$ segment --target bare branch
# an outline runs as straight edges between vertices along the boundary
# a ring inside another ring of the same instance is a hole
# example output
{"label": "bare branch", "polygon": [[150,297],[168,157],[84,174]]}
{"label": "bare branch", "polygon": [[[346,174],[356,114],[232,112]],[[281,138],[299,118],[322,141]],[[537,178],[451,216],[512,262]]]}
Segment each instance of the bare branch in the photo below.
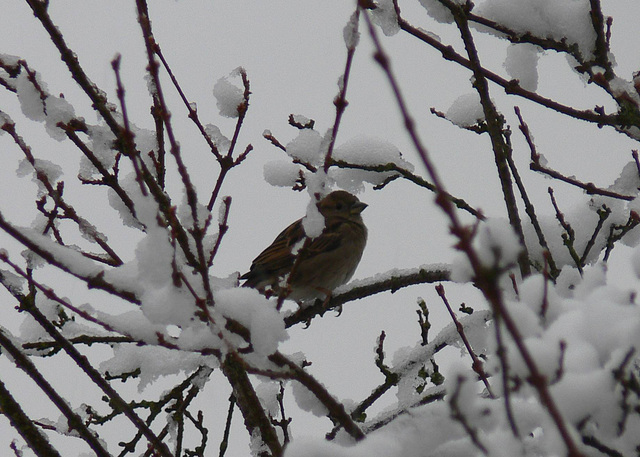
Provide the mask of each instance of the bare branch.
{"label": "bare branch", "polygon": [[[31,449],[38,455],[44,455],[54,457],[60,457],[58,451],[51,445],[46,436],[36,427],[34,423],[26,414],[15,399],[7,389],[0,379],[0,409],[3,415],[7,417],[12,425],[20,434]],[[0,339],[3,333],[0,329]]]}
{"label": "bare branch", "polygon": [[[517,95],[558,112],[574,118],[579,119],[599,125],[608,125],[616,127],[621,124],[619,115],[607,115],[601,110],[580,110],[560,103],[552,99],[544,97],[534,92],[529,91],[521,87],[517,80],[508,80],[484,68],[480,69],[484,77],[504,88],[507,94]],[[409,24],[405,19],[401,17],[399,7],[397,7],[397,0],[393,0],[396,7],[398,22],[401,29],[418,39],[441,52],[442,56],[446,60],[452,61],[468,69],[472,69],[472,63],[467,59],[455,52],[452,46],[444,44],[432,36],[420,29]]]}
{"label": "bare branch", "polygon": [[441,298],[454,323],[462,341],[468,353],[472,360],[472,368],[483,382],[491,398],[496,398],[493,393],[486,374],[484,370],[482,362],[475,353],[465,333],[464,328],[455,315],[446,297],[444,286],[438,283],[435,287],[438,294]]}
{"label": "bare branch", "polygon": [[465,253],[475,274],[475,284],[483,293],[494,313],[500,315],[507,329],[512,336],[518,350],[531,374],[530,382],[538,392],[541,400],[554,422],[567,448],[570,457],[582,456],[557,406],[552,397],[544,376],[533,359],[515,322],[508,312],[504,303],[501,290],[497,281],[498,275],[483,265],[474,249],[472,244],[473,232],[461,224],[451,203],[446,197],[443,185],[427,151],[423,145],[414,126],[415,122],[410,115],[396,79],[390,67],[389,59],[384,52],[368,14],[364,14],[373,43],[376,49],[375,59],[380,64],[386,75],[403,117],[407,131],[427,170],[436,189],[436,201],[450,221],[451,233],[459,239],[458,248]]}
{"label": "bare branch", "polygon": [[69,423],[71,429],[75,430],[97,455],[103,457],[110,457],[110,455],[104,448],[99,438],[91,431],[86,427],[83,421],[71,408],[65,399],[63,399],[49,383],[26,355],[17,347],[13,343],[3,330],[0,330],[0,344],[11,356],[16,366],[24,371],[39,387],[63,414]]}

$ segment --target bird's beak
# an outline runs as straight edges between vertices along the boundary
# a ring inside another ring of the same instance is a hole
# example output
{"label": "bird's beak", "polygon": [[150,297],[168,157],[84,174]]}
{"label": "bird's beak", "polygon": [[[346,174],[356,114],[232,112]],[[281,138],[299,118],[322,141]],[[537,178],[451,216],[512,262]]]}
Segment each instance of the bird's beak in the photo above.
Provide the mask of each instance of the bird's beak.
{"label": "bird's beak", "polygon": [[352,205],[350,209],[350,213],[353,215],[359,215],[368,205],[362,202],[357,202]]}

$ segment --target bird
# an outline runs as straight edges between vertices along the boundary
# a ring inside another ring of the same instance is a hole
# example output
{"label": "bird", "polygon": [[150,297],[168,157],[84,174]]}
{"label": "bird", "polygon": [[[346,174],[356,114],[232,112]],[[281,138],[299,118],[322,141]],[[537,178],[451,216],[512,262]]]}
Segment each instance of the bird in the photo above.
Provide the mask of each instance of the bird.
{"label": "bird", "polygon": [[314,238],[307,236],[303,227],[303,218],[294,222],[282,231],[271,244],[254,259],[249,271],[239,278],[245,280],[243,286],[255,288],[267,296],[278,295],[280,305],[284,298],[300,303],[324,297],[326,303],[331,297],[331,292],[351,279],[361,259],[367,240],[367,229],[361,216],[362,211],[368,206],[351,193],[341,190],[336,190],[323,197],[316,205],[320,213],[324,218],[324,228],[320,235]]}

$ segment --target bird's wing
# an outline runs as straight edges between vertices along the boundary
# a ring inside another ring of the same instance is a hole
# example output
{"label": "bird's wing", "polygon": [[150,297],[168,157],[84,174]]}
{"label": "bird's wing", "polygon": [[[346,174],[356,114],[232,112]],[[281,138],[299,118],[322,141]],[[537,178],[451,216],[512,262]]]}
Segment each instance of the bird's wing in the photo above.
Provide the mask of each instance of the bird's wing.
{"label": "bird's wing", "polygon": [[259,273],[263,274],[268,272],[278,274],[291,268],[296,257],[291,252],[294,245],[302,240],[305,236],[302,224],[302,220],[300,219],[289,226],[279,234],[270,246],[269,246],[255,258],[252,264],[250,272],[243,275],[242,279],[248,279],[254,273]]}
{"label": "bird's wing", "polygon": [[300,252],[300,256],[306,259],[311,258],[317,255],[330,252],[340,247],[343,241],[339,224],[337,226],[325,229],[321,235],[308,241]]}
{"label": "bird's wing", "polygon": [[[310,259],[316,256],[328,253],[340,247],[344,241],[340,228],[343,221],[336,221],[324,230],[321,235],[313,239],[307,238],[302,225],[302,218],[289,226],[278,235],[272,244],[268,247],[254,259],[249,272],[239,277],[248,281],[249,285],[256,284],[272,275],[279,276],[289,272],[299,256],[299,261]],[[292,250],[301,241],[305,242],[295,255]]]}

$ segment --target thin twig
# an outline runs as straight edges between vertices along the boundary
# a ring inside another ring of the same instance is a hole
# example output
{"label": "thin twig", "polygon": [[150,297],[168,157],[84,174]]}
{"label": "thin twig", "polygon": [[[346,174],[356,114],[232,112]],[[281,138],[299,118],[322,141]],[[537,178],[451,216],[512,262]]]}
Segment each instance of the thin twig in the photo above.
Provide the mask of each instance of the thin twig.
{"label": "thin twig", "polygon": [[[403,178],[419,186],[435,192],[435,186],[416,174],[391,162],[384,164],[371,165],[357,164],[350,163],[343,160],[331,159],[331,165],[340,168],[365,170],[379,173],[392,172],[396,172]],[[472,207],[463,199],[447,194],[447,198],[449,198],[455,206],[469,213],[480,220],[484,220],[485,218],[481,211]]]}
{"label": "thin twig", "polygon": [[191,211],[192,225],[190,233],[195,245],[197,260],[193,266],[199,274],[202,280],[202,285],[206,294],[206,300],[209,305],[213,305],[213,297],[204,249],[203,242],[205,230],[200,224],[199,205],[197,193],[182,157],[180,145],[175,136],[173,127],[170,121],[170,114],[165,101],[158,70],[158,64],[155,58],[155,40],[151,27],[146,0],[137,0],[136,2],[139,22],[147,51],[148,68],[159,103],[170,146],[170,152],[174,159],[183,184],[188,205]]}
{"label": "thin twig", "polygon": [[155,53],[159,58],[162,64],[184,104],[188,112],[188,118],[192,120],[207,143],[212,153],[219,161],[223,158],[208,132],[207,133],[198,116],[197,111],[189,101],[162,52],[160,45],[154,41],[153,44],[154,45],[153,49]]}
{"label": "thin twig", "polygon": [[339,92],[334,100],[334,104],[336,108],[336,113],[334,122],[332,127],[331,134],[324,161],[324,172],[327,173],[331,164],[333,151],[340,123],[344,113],[348,104],[346,96],[353,58],[359,40],[358,35],[359,34],[358,27],[361,5],[357,4],[356,8],[350,19],[346,27],[351,29],[345,31],[345,35],[351,36],[347,40],[347,56],[345,64],[345,68],[339,84]]}
{"label": "thin twig", "polygon": [[609,236],[607,238],[605,253],[602,261],[607,262],[611,252],[616,242],[620,240],[625,235],[639,224],[640,224],[640,215],[631,209],[627,222],[623,225],[614,224],[610,226]]}
{"label": "thin twig", "polygon": [[[547,260],[552,278],[555,278],[560,274],[550,250],[536,214],[535,209],[529,198],[519,173],[516,166],[511,151],[507,156],[508,163],[524,204],[526,213],[527,213],[536,233],[540,247],[549,254],[546,259]],[[537,155],[536,149],[527,124],[523,120],[519,107],[515,106],[514,109],[519,121],[519,129],[523,134],[529,146],[532,157]]]}
{"label": "thin twig", "polygon": [[282,431],[283,439],[283,444],[286,446],[290,441],[289,426],[293,419],[287,417],[285,412],[284,397],[285,391],[285,387],[284,382],[280,381],[280,389],[277,395],[277,399],[280,411],[281,419],[277,421],[273,419],[274,424],[280,427]]}
{"label": "thin twig", "polygon": [[143,176],[141,172],[141,159],[134,142],[135,135],[132,130],[128,116],[128,112],[125,101],[125,90],[121,79],[120,70],[121,55],[117,55],[111,64],[115,74],[116,80],[116,93],[121,106],[123,122],[123,127],[120,134],[120,145],[125,155],[130,158],[135,171],[136,179],[140,188],[141,194],[146,197],[148,193],[143,181]]}
{"label": "thin twig", "polygon": [[506,138],[507,132],[504,126],[505,122],[503,116],[499,114],[490,96],[488,83],[482,71],[483,67],[480,61],[474,39],[468,24],[467,11],[459,5],[449,0],[440,0],[440,2],[450,10],[461,34],[474,76],[473,81],[473,86],[479,94],[480,100],[485,117],[485,123],[491,142],[498,175],[509,221],[519,240],[523,250],[522,254],[518,256],[518,262],[521,274],[524,278],[530,274],[530,268],[528,251],[525,241],[524,233],[517,205],[507,158],[511,151],[510,145]]}
{"label": "thin twig", "polygon": [[238,117],[229,149],[226,155],[220,157],[218,160],[220,167],[220,171],[207,206],[208,210],[211,211],[218,197],[222,184],[228,173],[232,168],[242,163],[249,153],[253,148],[252,144],[248,144],[244,151],[234,160],[233,155],[239,136],[239,134],[249,107],[249,98],[251,93],[249,80],[245,70],[241,67],[239,70],[243,83],[244,88],[243,97],[243,101],[237,106]]}
{"label": "thin twig", "polygon": [[133,218],[137,219],[134,204],[127,192],[121,187],[115,175],[111,174],[103,165],[101,161],[96,156],[92,150],[83,142],[77,134],[74,126],[69,124],[59,123],[58,126],[64,130],[68,137],[91,163],[102,176],[100,183],[109,187],[115,192],[131,214]]}
{"label": "thin twig", "polygon": [[[0,379],[0,410],[22,437],[25,441],[30,449],[39,456],[56,457],[61,457],[57,450],[51,444],[46,436],[36,425],[32,419],[27,416],[20,404],[11,394]],[[23,454],[16,452],[16,456],[20,456]],[[2,331],[0,329],[0,336]]]}
{"label": "thin twig", "polygon": [[[201,379],[209,376],[213,370],[207,366],[200,366],[183,381],[174,387],[155,403],[154,408],[150,408],[152,412],[147,420],[148,423],[169,404],[174,400],[182,397],[184,391],[190,387],[185,398],[178,402],[176,406],[169,411],[175,415],[179,415],[187,412],[187,408],[202,389],[199,381],[193,382],[197,379]],[[158,439],[164,439],[172,430],[172,423],[170,420],[158,435]],[[144,456],[152,455],[153,449],[148,449]]]}
{"label": "thin twig", "polygon": [[327,391],[325,387],[312,376],[296,364],[288,359],[278,352],[276,352],[268,358],[280,367],[285,367],[291,372],[291,379],[295,379],[310,391],[327,409],[331,417],[342,425],[347,433],[356,440],[362,440],[365,436],[363,432],[346,411],[343,404],[339,402]]}
{"label": "thin twig", "polygon": [[501,368],[501,376],[504,404],[506,414],[511,431],[514,437],[518,439],[520,438],[520,432],[516,423],[511,400],[511,388],[509,384],[509,367],[506,348],[503,340],[501,316],[499,312],[494,315],[495,321],[494,327],[495,331],[497,349],[496,352]]}
{"label": "thin twig", "polygon": [[[82,269],[72,269],[70,265],[63,262],[54,254],[44,248],[36,241],[30,238],[19,228],[13,225],[5,219],[1,212],[0,215],[0,228],[19,242],[42,258],[49,264],[55,266],[61,270],[85,282],[88,288],[93,288],[100,289],[134,304],[141,304],[135,292],[123,289],[105,280],[104,275],[104,270],[101,268],[96,268],[93,273]],[[71,248],[63,247],[62,248],[71,251]]]}
{"label": "thin twig", "polygon": [[491,398],[496,398],[488,381],[488,378],[483,368],[483,364],[482,362],[475,353],[466,335],[463,327],[453,311],[447,299],[444,287],[441,283],[435,286],[436,291],[442,300],[449,313],[461,339],[466,348],[468,353],[472,360],[472,368],[483,382],[488,393]]}
{"label": "thin twig", "polygon": [[540,160],[533,160],[530,164],[530,169],[547,175],[553,178],[582,189],[589,195],[600,195],[626,201],[633,201],[636,197],[632,195],[626,195],[605,189],[599,188],[590,182],[585,183],[575,178],[568,176],[566,176],[556,171],[541,164]]}
{"label": "thin twig", "polygon": [[235,397],[232,392],[229,398],[229,404],[225,426],[224,430],[223,437],[219,446],[219,457],[224,457],[229,444],[229,438],[231,427],[233,412],[235,408],[236,402]]}
{"label": "thin twig", "polygon": [[[237,406],[242,413],[244,418],[245,427],[247,431],[254,439],[259,436],[260,440],[268,449],[273,457],[280,457],[283,451],[282,446],[278,438],[276,430],[264,410],[247,374],[246,365],[242,359],[236,354],[230,353],[222,363],[222,370],[232,387],[234,396],[236,398]],[[268,455],[266,451],[259,453],[260,457]]]}
{"label": "thin twig", "polygon": [[[0,329],[0,344],[4,349],[10,355],[17,367],[21,369],[30,377],[55,405],[65,417],[69,424],[69,428],[75,431],[89,446],[97,456],[110,457],[109,453],[103,446],[101,441],[95,433],[87,428],[82,418],[73,411],[67,401],[61,397],[58,393],[44,377],[29,358],[17,347],[13,343],[10,338],[5,335],[4,331]],[[161,447],[157,451],[162,452]],[[171,456],[167,453],[162,455]]]}
{"label": "thin twig", "polygon": [[[480,70],[486,78],[504,88],[506,93],[519,96],[545,107],[574,118],[594,123],[598,125],[608,125],[616,127],[620,125],[620,120],[618,115],[606,115],[603,111],[587,110],[579,110],[569,106],[561,104],[552,99],[544,97],[536,93],[522,88],[517,80],[508,80],[482,67]],[[441,52],[442,56],[446,60],[452,61],[468,69],[472,69],[472,65],[470,61],[457,53],[451,45],[446,45],[436,38],[422,30],[409,24],[400,14],[400,10],[397,4],[397,0],[393,0],[396,8],[398,23],[401,29],[418,39]]]}
{"label": "thin twig", "polygon": [[415,122],[409,113],[407,106],[395,77],[390,67],[389,59],[385,53],[377,36],[377,32],[368,14],[364,14],[370,35],[376,50],[375,59],[381,66],[386,75],[403,117],[406,129],[427,170],[432,181],[436,188],[436,202],[449,219],[452,234],[457,237],[459,241],[457,247],[465,253],[474,272],[475,285],[481,290],[495,313],[500,313],[505,326],[513,338],[517,348],[531,374],[530,381],[539,394],[541,403],[545,406],[566,446],[570,457],[577,457],[582,455],[550,392],[546,379],[538,367],[533,357],[524,343],[524,339],[516,323],[507,311],[498,281],[498,277],[493,270],[485,267],[482,263],[472,244],[474,232],[461,224],[452,204],[446,197],[445,191],[438,174],[415,128]]}
{"label": "thin twig", "polygon": [[130,407],[119,394],[88,361],[55,327],[40,311],[35,305],[28,300],[23,300],[22,304],[22,308],[30,314],[43,328],[63,349],[80,369],[90,378],[92,382],[104,392],[113,404],[115,408],[121,410],[137,429],[142,432],[149,442],[161,456],[171,457],[171,453],[167,447],[135,412]]}
{"label": "thin twig", "polygon": [[611,209],[605,205],[601,205],[603,206],[595,211],[599,217],[593,232],[585,247],[582,255],[580,259],[580,263],[585,266],[588,255],[595,244],[596,239],[602,228],[604,223],[611,213]]}
{"label": "thin twig", "polygon": [[593,63],[606,70],[604,76],[606,80],[612,79],[614,75],[612,63],[609,58],[609,41],[607,37],[608,33],[605,29],[605,22],[600,1],[601,0],[589,0],[591,8],[589,11],[593,28],[596,34],[594,54],[595,58]]}
{"label": "thin twig", "polygon": [[8,133],[13,139],[15,143],[21,150],[33,168],[35,172],[37,179],[42,183],[51,199],[64,211],[64,216],[75,222],[80,230],[84,232],[88,237],[102,248],[110,257],[114,266],[118,266],[123,263],[119,256],[109,245],[106,241],[107,237],[101,233],[87,220],[78,214],[74,208],[65,201],[58,189],[51,181],[46,173],[40,170],[31,149],[17,132],[15,127],[15,123],[6,121],[0,128]]}
{"label": "thin twig", "polygon": [[232,200],[230,196],[227,196],[222,199],[223,207],[221,210],[221,216],[219,220],[218,231],[214,245],[212,249],[210,250],[207,265],[211,266],[218,251],[223,237],[229,228],[228,223],[228,219]]}
{"label": "thin twig", "polygon": [[553,189],[549,186],[548,191],[549,195],[556,214],[556,218],[565,231],[562,235],[563,243],[568,249],[569,253],[581,275],[583,274],[583,265],[574,245],[575,241],[575,232],[570,224],[565,219],[564,215],[559,208],[554,195]]}
{"label": "thin twig", "polygon": [[[398,384],[400,377],[389,368],[384,362],[385,356],[383,346],[386,334],[383,330],[378,339],[378,344],[376,347],[376,354],[375,363],[378,368],[385,378],[384,382],[373,390],[369,396],[362,401],[352,410],[350,414],[353,419],[358,422],[363,422],[366,410],[371,406],[385,393],[391,388]],[[337,424],[325,437],[329,440],[334,440],[338,432],[342,428],[341,424]]]}
{"label": "thin twig", "polygon": [[27,4],[31,7],[35,17],[39,20],[49,35],[51,41],[57,48],[60,54],[61,58],[67,66],[73,78],[79,85],[90,99],[94,108],[104,120],[111,130],[116,138],[121,138],[122,130],[111,110],[111,108],[104,92],[99,89],[89,78],[80,64],[76,53],[68,47],[58,27],[54,24],[49,15],[47,6],[48,2],[44,2],[39,0],[26,0]]}

